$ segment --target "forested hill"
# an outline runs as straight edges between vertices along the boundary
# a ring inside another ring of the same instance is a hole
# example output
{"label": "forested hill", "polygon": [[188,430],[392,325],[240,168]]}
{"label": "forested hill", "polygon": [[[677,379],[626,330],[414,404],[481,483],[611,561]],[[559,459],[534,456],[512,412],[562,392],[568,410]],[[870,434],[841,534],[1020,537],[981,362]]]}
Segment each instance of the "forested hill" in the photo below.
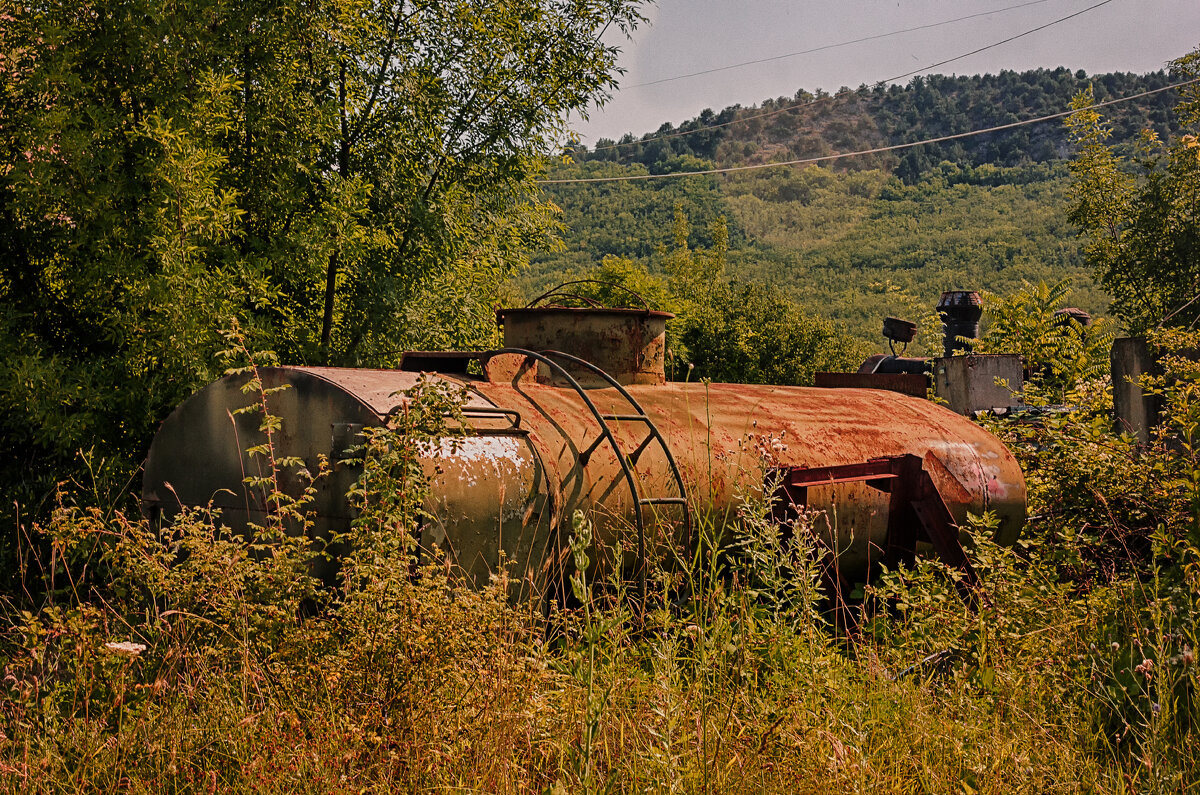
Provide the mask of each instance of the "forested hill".
{"label": "forested hill", "polygon": [[[1021,72],[1003,71],[996,75],[915,77],[908,85],[842,88],[836,94],[799,92],[793,97],[779,97],[751,107],[731,106],[715,114],[710,108],[676,127],[668,123],[638,139],[628,134],[619,141],[601,139],[594,150],[578,149],[577,159],[643,164],[656,174],[680,169],[680,158],[695,157],[721,167],[806,158],[913,142],[1008,124],[1064,111],[1074,96],[1091,85],[1098,103],[1168,86],[1171,78],[1163,71],[1145,75],[1113,73],[1090,76],[1062,68]],[[964,166],[1016,166],[1057,161],[1070,156],[1064,125],[1050,122],[921,147],[901,153],[836,160],[833,168],[841,170],[887,169],[906,181],[918,180],[926,170],[946,160]],[[1168,91],[1113,106],[1106,111],[1117,140],[1133,140],[1147,126],[1162,136],[1173,128],[1177,93]]]}
{"label": "forested hill", "polygon": [[[710,224],[724,217],[728,230],[727,274],[736,279],[768,283],[787,293],[811,315],[827,319],[865,342],[876,343],[878,318],[929,306],[943,289],[967,288],[1006,292],[1032,281],[1071,278],[1077,303],[1090,311],[1104,311],[1109,299],[1094,284],[1066,215],[1071,147],[1063,120],[1054,120],[994,133],[872,156],[837,159],[817,166],[768,168],[725,175],[545,186],[549,196],[562,210],[564,250],[538,256],[518,285],[526,292],[594,270],[609,255],[626,259],[654,274],[664,274],[677,231],[676,207],[690,220],[689,246],[713,246]],[[1089,75],[1060,68],[967,77],[933,76],[913,79],[907,86],[867,88],[768,100],[757,106],[707,110],[677,127],[667,124],[637,140],[632,136],[572,151],[572,163],[553,165],[548,176],[559,179],[660,174],[791,160],[886,146],[986,128],[1065,111],[1073,97],[1090,85],[1098,102],[1132,95],[1169,85],[1167,73]],[[1176,91],[1165,91],[1102,110],[1117,143],[1132,146],[1143,128],[1165,136],[1175,128]]]}

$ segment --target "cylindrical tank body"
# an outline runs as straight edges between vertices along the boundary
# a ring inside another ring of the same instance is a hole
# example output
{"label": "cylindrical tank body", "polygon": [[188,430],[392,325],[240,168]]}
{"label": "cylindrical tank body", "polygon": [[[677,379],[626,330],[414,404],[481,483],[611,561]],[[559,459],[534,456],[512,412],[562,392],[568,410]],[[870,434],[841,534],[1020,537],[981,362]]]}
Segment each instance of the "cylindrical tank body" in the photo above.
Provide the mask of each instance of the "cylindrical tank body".
{"label": "cylindrical tank body", "polygon": [[[627,387],[672,450],[692,499],[719,523],[732,521],[743,498],[762,494],[766,468],[858,464],[877,457],[911,454],[933,463],[933,476],[956,521],[991,509],[1000,518],[999,541],[1014,542],[1025,516],[1025,486],[1017,462],[999,440],[969,420],[924,400],[881,390],[673,383]],[[598,440],[602,428],[577,389],[544,383],[517,368],[485,367],[492,376],[434,376],[469,388],[467,419],[480,433],[456,450],[447,444],[429,455],[431,527],[422,528],[422,544],[437,543],[479,582],[496,568],[503,552],[516,581],[540,587],[570,528],[570,516],[577,508],[593,514],[600,551],[592,559],[614,561],[613,550],[623,549],[624,566],[637,566],[629,534],[636,503],[613,450]],[[171,512],[180,504],[219,507],[226,522],[236,528],[263,517],[262,498],[241,484],[263,464],[242,451],[261,441],[257,416],[231,413],[250,401],[240,390],[241,377],[226,377],[191,397],[165,421],[148,456],[143,489],[147,510]],[[283,419],[275,456],[299,456],[315,473],[318,454],[338,460],[363,426],[377,424],[408,399],[402,393],[418,381],[414,372],[272,367],[262,372],[265,385],[290,387],[269,397],[271,411]],[[808,507],[825,512],[817,527],[836,550],[843,575],[863,579],[886,546],[889,496],[861,482],[808,488]],[[357,472],[341,464],[321,487],[314,505],[319,533],[342,532],[351,520],[344,496]],[[633,466],[643,494],[670,494],[670,472],[661,448],[647,444]],[[647,438],[647,423],[637,420],[609,420],[624,453],[631,453]],[[601,415],[629,416],[630,406],[614,388],[585,390]],[[284,490],[297,490],[300,484],[285,477]],[[651,525],[655,534],[671,526],[666,522]]]}
{"label": "cylindrical tank body", "polygon": [[[934,477],[956,521],[991,509],[1001,521],[996,536],[1002,543],[1014,543],[1025,518],[1025,485],[1018,463],[1001,441],[969,420],[928,401],[882,390],[672,383],[661,386],[627,388],[664,435],[697,506],[711,510],[713,517],[734,517],[743,498],[762,495],[766,468],[815,467],[862,463],[875,458],[908,454],[936,458]],[[572,391],[519,381],[476,384],[477,391],[496,404],[518,409],[533,438],[545,446],[543,455],[562,482],[564,508],[595,509],[601,537],[612,543],[614,532],[629,525],[634,507],[612,450],[601,444],[581,468],[577,453],[591,447],[601,428]],[[886,546],[889,495],[862,482],[809,488],[808,507],[825,513],[817,525],[837,551],[842,574],[862,579]],[[634,467],[647,493],[671,493],[666,460],[657,448],[649,445]],[[593,389],[587,393],[602,414],[628,413],[628,404],[612,389]],[[635,450],[647,435],[643,422],[614,422],[623,451]]]}
{"label": "cylindrical tank body", "polygon": [[[550,525],[546,476],[527,429],[513,427],[512,417],[492,412],[493,404],[476,394],[463,406],[479,433],[432,449],[423,466],[430,481],[429,513],[436,519],[420,527],[420,544],[449,552],[476,582],[486,583],[501,556],[510,563],[515,587],[540,578],[546,559]],[[246,476],[271,477],[267,456],[248,454],[250,448],[265,442],[255,395],[241,392],[248,375],[224,377],[191,396],[164,421],[150,448],[143,477],[143,510],[152,518],[170,518],[182,507],[216,508],[222,523],[238,531],[267,524],[267,489],[245,485]],[[318,473],[321,455],[331,463],[331,472],[315,483],[317,490],[311,506],[314,534],[328,538],[348,531],[354,514],[346,497],[362,469],[349,463],[366,427],[384,425],[390,412],[402,409],[422,375],[413,372],[356,369],[281,367],[260,369],[263,386],[270,391],[267,408],[282,421],[271,441],[275,460],[293,457],[302,460],[308,473]],[[298,497],[306,486],[298,468],[285,466],[277,473],[279,489]],[[335,565],[318,573],[332,578]]]}

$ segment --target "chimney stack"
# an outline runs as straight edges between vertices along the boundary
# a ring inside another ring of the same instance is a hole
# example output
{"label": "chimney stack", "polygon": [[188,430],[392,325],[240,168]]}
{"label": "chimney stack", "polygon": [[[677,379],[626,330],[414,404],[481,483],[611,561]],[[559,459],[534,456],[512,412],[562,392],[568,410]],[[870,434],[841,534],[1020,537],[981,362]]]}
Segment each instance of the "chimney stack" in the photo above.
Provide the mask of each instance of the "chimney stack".
{"label": "chimney stack", "polygon": [[972,349],[969,343],[962,342],[958,338],[978,339],[979,335],[979,323],[982,313],[982,303],[978,291],[943,291],[937,306],[937,310],[944,324],[944,357],[950,357],[958,353],[970,353]]}

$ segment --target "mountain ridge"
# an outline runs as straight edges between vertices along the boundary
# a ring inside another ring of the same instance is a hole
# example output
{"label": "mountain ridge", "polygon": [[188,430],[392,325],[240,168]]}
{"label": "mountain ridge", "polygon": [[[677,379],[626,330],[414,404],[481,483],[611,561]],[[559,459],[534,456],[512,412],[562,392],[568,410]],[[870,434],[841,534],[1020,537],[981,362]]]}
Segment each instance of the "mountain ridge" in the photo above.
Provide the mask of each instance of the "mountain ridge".
{"label": "mountain ridge", "polygon": [[[1169,86],[1167,71],[1142,74],[1119,72],[1092,75],[1060,67],[977,75],[934,75],[913,77],[907,85],[843,87],[835,93],[798,91],[794,97],[778,97],[747,107],[732,105],[717,113],[708,108],[677,126],[665,123],[652,133],[597,140],[596,148],[574,147],[571,154],[581,161],[601,160],[623,164],[641,163],[656,173],[674,157],[689,156],[712,161],[718,167],[762,164],[907,143],[1004,125],[1068,110],[1071,98],[1091,85],[1098,103]],[[834,170],[898,169],[902,178],[915,178],[926,167],[944,160],[963,164],[1012,166],[1065,159],[1071,147],[1061,124],[1049,123],[993,133],[948,143],[924,145],[918,153],[870,155],[836,162]],[[1176,129],[1171,111],[1179,97],[1175,91],[1164,92],[1106,108],[1116,138],[1127,141],[1146,125],[1162,136]]]}
{"label": "mountain ridge", "polygon": [[[811,316],[828,320],[860,340],[876,344],[880,317],[930,307],[943,289],[981,289],[1006,294],[1028,282],[1072,280],[1075,303],[1091,312],[1104,312],[1110,299],[1096,285],[1065,212],[1070,201],[1070,141],[1063,121],[1050,121],[965,139],[813,165],[663,179],[544,185],[546,196],[561,209],[562,249],[536,255],[516,286],[531,295],[556,281],[586,275],[610,256],[631,260],[652,274],[663,275],[677,207],[690,221],[689,247],[712,247],[710,228],[718,218],[726,219],[730,277],[774,286],[786,292]],[[733,106],[643,135],[572,148],[566,161],[549,166],[548,179],[662,174],[774,162],[918,141],[1066,111],[1074,95],[1091,86],[1099,102],[1170,86],[1167,72],[1088,74],[1056,68],[971,76],[916,77],[905,86],[867,87],[773,99],[748,108]],[[1145,128],[1164,138],[1175,130],[1176,91],[1168,90],[1103,109],[1118,146],[1129,151]]]}

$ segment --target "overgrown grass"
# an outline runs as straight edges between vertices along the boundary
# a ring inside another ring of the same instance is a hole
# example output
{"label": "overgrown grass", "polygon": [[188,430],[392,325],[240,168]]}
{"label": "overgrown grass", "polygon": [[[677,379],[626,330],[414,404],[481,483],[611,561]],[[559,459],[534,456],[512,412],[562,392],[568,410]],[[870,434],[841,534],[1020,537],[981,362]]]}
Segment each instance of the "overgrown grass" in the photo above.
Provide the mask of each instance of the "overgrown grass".
{"label": "overgrown grass", "polygon": [[[160,530],[117,512],[73,506],[68,494],[41,532],[51,543],[56,586],[37,606],[6,603],[0,711],[0,787],[11,792],[685,792],[1196,792],[1200,749],[1196,739],[1197,498],[1200,470],[1185,435],[1165,437],[1162,448],[1140,452],[1083,415],[1009,431],[1030,472],[1032,522],[1023,544],[1012,550],[989,542],[987,517],[979,518],[970,555],[983,580],[976,612],[957,598],[953,572],[933,560],[883,575],[870,589],[851,630],[831,626],[817,585],[817,550],[808,543],[803,519],[784,548],[764,506],[748,502],[731,537],[718,542],[714,525],[698,528],[710,538],[685,600],[661,578],[657,606],[638,618],[619,587],[585,582],[581,558],[573,585],[578,604],[542,620],[539,605],[509,603],[503,574],[483,590],[468,590],[442,561],[416,565],[409,531],[422,508],[409,446],[434,435],[442,398],[428,395],[401,419],[400,434],[371,440],[364,456],[367,479],[336,594],[309,574],[316,549],[285,532],[287,522],[303,521],[303,504],[292,504],[250,544],[221,528],[219,515],[192,512]],[[1167,385],[1177,426],[1196,411],[1186,386]],[[589,519],[576,516],[570,541],[576,557],[588,555]]]}
{"label": "overgrown grass", "polygon": [[[73,600],[19,616],[7,636],[1,779],[10,791],[357,792],[448,788],[493,791],[806,791],[1045,792],[1118,791],[1150,782],[1143,758],[1173,767],[1195,758],[1149,744],[1126,754],[1100,730],[1107,710],[1121,705],[1135,721],[1124,729],[1147,741],[1155,715],[1135,702],[1110,704],[1093,675],[1106,662],[1116,672],[1136,677],[1129,652],[1087,651],[1101,634],[1096,614],[1039,567],[1020,566],[1015,552],[979,543],[977,556],[988,582],[980,614],[968,612],[934,563],[884,579],[877,597],[894,606],[866,619],[860,634],[840,638],[810,617],[775,610],[743,572],[728,572],[703,594],[704,622],[691,612],[655,610],[641,627],[618,605],[592,598],[564,617],[552,642],[527,612],[506,602],[501,580],[480,592],[462,590],[436,565],[411,578],[396,559],[374,569],[356,590],[310,616],[301,603],[303,573],[286,554],[256,560],[202,516],[176,526],[189,540],[183,563],[152,561],[144,526],[119,519],[113,524],[88,528],[114,545],[114,567],[142,567],[142,583],[166,577],[140,600]],[[63,508],[48,532],[63,533],[90,524],[90,514]]]}

